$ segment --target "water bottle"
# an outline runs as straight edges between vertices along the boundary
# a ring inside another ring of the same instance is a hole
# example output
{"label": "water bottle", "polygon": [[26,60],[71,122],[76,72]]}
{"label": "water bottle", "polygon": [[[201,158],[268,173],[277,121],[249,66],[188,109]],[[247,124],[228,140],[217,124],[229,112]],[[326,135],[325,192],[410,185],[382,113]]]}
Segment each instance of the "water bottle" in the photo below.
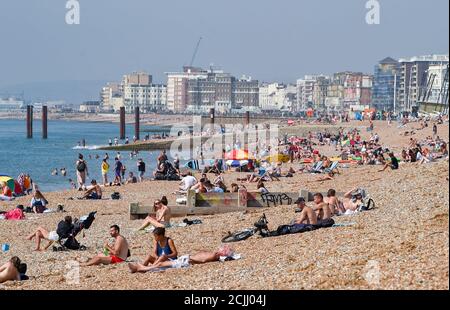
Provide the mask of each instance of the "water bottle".
{"label": "water bottle", "polygon": [[10,247],[10,245],[6,243],[4,244],[2,244],[2,252],[6,252],[9,251]]}

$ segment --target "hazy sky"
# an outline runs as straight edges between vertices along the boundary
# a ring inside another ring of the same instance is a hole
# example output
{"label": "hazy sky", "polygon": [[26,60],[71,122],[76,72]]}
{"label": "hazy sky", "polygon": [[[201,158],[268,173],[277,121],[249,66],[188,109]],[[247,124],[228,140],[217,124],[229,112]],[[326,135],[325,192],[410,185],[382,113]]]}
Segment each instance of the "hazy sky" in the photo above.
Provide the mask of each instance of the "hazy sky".
{"label": "hazy sky", "polygon": [[120,80],[122,74],[135,70],[145,70],[154,75],[157,81],[165,81],[164,71],[178,71],[184,65],[189,63],[198,39],[204,37],[194,65],[206,67],[213,63],[236,75],[247,74],[262,81],[277,81],[292,82],[305,74],[316,73],[329,73],[346,70],[372,72],[375,62],[387,56],[400,57],[434,53],[448,53],[449,23],[449,0],[381,0],[381,25],[368,25],[365,21],[365,0],[79,0],[81,7],[81,25],[69,25],[65,24],[66,0],[0,0],[0,87],[21,83],[66,80]]}

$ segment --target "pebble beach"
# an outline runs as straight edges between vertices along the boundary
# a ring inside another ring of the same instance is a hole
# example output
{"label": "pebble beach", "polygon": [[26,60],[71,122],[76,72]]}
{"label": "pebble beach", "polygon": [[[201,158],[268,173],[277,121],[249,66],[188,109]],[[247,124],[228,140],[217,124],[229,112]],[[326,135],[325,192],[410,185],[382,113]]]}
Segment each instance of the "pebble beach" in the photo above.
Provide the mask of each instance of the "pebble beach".
{"label": "pebble beach", "polygon": [[[303,189],[313,192],[334,189],[338,192],[345,192],[356,187],[364,187],[376,203],[376,209],[349,216],[334,217],[340,226],[298,234],[267,238],[255,235],[244,241],[230,244],[236,253],[243,255],[240,260],[207,264],[144,274],[131,274],[126,264],[79,268],[79,277],[75,282],[68,277],[77,261],[85,261],[101,251],[108,236],[109,225],[117,224],[130,244],[131,256],[128,261],[142,261],[151,250],[152,233],[136,232],[143,220],[130,221],[128,212],[130,203],[138,202],[148,204],[166,194],[170,205],[175,203],[176,195],[172,194],[178,187],[177,182],[151,181],[104,189],[104,197],[109,197],[113,191],[120,191],[122,198],[118,200],[84,201],[67,199],[81,195],[76,191],[44,193],[54,210],[58,204],[63,204],[67,213],[30,214],[22,221],[0,221],[0,244],[9,243],[10,251],[0,253],[0,264],[15,255],[28,264],[29,281],[0,283],[0,289],[13,290],[58,289],[87,289],[91,290],[120,289],[132,290],[137,289],[221,289],[225,290],[274,289],[278,290],[319,289],[405,289],[410,290],[449,289],[449,164],[446,159],[427,164],[401,163],[399,170],[379,172],[380,166],[363,166],[351,165],[330,181],[316,182],[317,176],[305,173],[296,173],[293,178],[281,178],[280,182],[267,182],[266,186],[270,191],[296,193]],[[269,228],[276,229],[278,225],[287,224],[296,217],[294,206],[283,205],[264,209],[215,215],[188,217],[202,219],[202,224],[168,229],[167,233],[174,241],[180,254],[192,254],[199,251],[215,251],[221,244],[221,239],[229,232],[251,227],[264,211],[269,221]],[[98,212],[92,227],[76,238],[88,249],[84,251],[52,252],[33,252],[34,242],[24,239],[40,225],[52,231],[65,215],[79,217],[92,211]],[[410,137],[399,135],[404,131],[419,127],[418,123],[409,123],[406,128],[398,129],[396,124],[389,125],[385,122],[376,121],[374,132],[378,133],[383,144],[397,153],[408,144]],[[28,205],[31,197],[21,197],[12,202],[0,202],[1,209],[6,212],[19,204]],[[227,186],[247,174],[232,172],[224,175]],[[449,125],[445,123],[438,126],[440,138],[449,141]],[[419,140],[431,135],[431,127],[416,132],[414,138]],[[323,152],[330,156],[334,155],[332,149],[324,147]],[[291,166],[297,169],[298,163],[283,165],[287,169]],[[256,188],[256,184],[245,184],[251,190]],[[173,218],[172,222],[182,222],[183,218]],[[363,138],[368,138],[368,132],[362,131]],[[356,121],[353,126],[367,126]]]}

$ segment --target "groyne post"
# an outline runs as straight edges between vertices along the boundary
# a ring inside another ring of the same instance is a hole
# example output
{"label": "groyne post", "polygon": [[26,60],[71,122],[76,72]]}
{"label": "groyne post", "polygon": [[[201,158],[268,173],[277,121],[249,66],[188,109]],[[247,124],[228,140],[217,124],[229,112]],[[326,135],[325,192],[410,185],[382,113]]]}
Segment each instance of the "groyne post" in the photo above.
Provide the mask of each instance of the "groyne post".
{"label": "groyne post", "polygon": [[27,129],[27,138],[30,139],[33,137],[33,106],[31,105],[27,105],[26,125]]}
{"label": "groyne post", "polygon": [[135,107],[135,136],[137,140],[140,140],[140,112],[139,107]]}
{"label": "groyne post", "polygon": [[48,110],[47,106],[43,106],[42,109],[42,137],[43,139],[47,139],[48,135],[48,123],[47,125],[48,119]]}
{"label": "groyne post", "polygon": [[125,107],[120,107],[120,138],[121,140],[125,139],[125,134],[126,136],[125,129]]}

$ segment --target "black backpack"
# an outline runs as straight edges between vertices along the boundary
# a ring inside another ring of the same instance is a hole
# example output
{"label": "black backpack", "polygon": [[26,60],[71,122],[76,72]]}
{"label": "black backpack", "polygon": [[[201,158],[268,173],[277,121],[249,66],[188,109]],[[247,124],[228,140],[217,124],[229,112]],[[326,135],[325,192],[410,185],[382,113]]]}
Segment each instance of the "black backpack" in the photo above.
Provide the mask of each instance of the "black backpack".
{"label": "black backpack", "polygon": [[86,169],[86,162],[85,164],[84,160],[80,160],[77,166],[77,170],[80,172],[84,172]]}
{"label": "black backpack", "polygon": [[116,192],[115,192],[111,194],[111,199],[114,200],[119,200],[120,198],[120,193]]}

